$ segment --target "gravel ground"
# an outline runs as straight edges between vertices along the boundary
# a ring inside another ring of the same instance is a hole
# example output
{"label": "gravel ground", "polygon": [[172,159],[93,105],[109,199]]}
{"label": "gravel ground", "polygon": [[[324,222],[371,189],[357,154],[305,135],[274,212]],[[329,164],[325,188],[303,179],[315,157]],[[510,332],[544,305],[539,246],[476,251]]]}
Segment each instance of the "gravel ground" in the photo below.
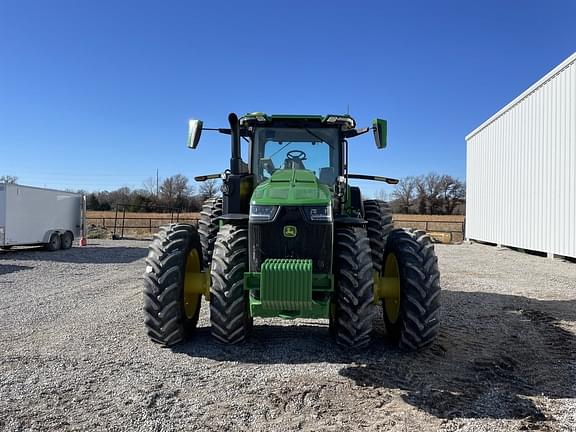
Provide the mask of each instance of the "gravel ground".
{"label": "gravel ground", "polygon": [[243,345],[231,347],[216,344],[209,335],[207,306],[203,306],[197,335],[187,343],[169,350],[150,343],[143,332],[141,288],[147,242],[94,240],[88,247],[50,253],[34,249],[0,252],[0,430],[134,430],[145,431],[192,430],[275,430],[344,431],[348,430],[441,431],[576,431],[576,265],[478,244],[436,247],[442,273],[443,325],[438,343],[423,353],[405,354],[379,340],[366,353],[353,355],[332,345],[325,321],[258,320],[251,340]]}

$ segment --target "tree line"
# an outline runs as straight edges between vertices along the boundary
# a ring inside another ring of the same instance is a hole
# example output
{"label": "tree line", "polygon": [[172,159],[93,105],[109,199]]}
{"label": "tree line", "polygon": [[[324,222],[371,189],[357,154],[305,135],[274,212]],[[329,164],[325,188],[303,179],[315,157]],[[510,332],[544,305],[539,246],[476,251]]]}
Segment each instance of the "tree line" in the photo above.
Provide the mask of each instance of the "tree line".
{"label": "tree line", "polygon": [[[88,210],[114,210],[117,204],[122,204],[128,211],[143,212],[168,212],[172,211],[191,212],[200,211],[204,201],[219,194],[220,186],[218,180],[208,180],[199,184],[197,188],[191,184],[189,179],[180,173],[158,181],[154,178],[150,178],[145,181],[141,188],[132,189],[124,187],[111,191],[98,191],[94,192],[76,191],[86,195]],[[376,194],[376,198],[388,200],[393,212],[398,213],[451,215],[456,214],[465,214],[465,182],[449,175],[443,175],[432,172],[426,175],[403,177],[389,195],[382,191]],[[0,177],[0,182],[16,183],[18,177],[6,175]]]}
{"label": "tree line", "polygon": [[142,188],[134,189],[123,187],[113,191],[101,191],[85,193],[87,202],[87,210],[114,210],[117,204],[121,204],[127,211],[142,212],[170,212],[174,211],[185,212],[196,212],[200,211],[205,200],[218,195],[220,188],[217,180],[208,180],[199,184],[198,188],[191,184],[188,178],[180,173],[166,178],[157,183],[155,179],[149,179],[144,182]]}
{"label": "tree line", "polygon": [[426,175],[405,177],[400,180],[391,194],[389,202],[394,213],[415,214],[427,214],[442,215],[465,214],[466,187],[464,182],[456,178],[449,175],[441,175],[433,172]]}

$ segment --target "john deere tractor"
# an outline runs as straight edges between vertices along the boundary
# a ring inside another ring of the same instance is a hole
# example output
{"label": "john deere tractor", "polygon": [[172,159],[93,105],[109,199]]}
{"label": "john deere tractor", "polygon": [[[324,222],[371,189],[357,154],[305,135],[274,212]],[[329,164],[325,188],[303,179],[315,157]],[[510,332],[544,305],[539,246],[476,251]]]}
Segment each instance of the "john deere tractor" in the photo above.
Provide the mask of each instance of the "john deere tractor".
{"label": "john deere tractor", "polygon": [[[328,319],[330,332],[337,343],[355,349],[367,346],[373,336],[373,322],[381,304],[386,335],[405,350],[417,350],[432,344],[438,332],[440,299],[439,271],[432,241],[423,231],[393,229],[391,213],[386,203],[373,199],[363,200],[360,188],[349,185],[349,179],[370,179],[394,184],[398,181],[387,177],[350,174],[348,166],[348,140],[372,130],[378,150],[386,146],[387,122],[377,118],[369,128],[358,128],[350,115],[273,115],[250,113],[239,118],[234,114],[229,114],[229,128],[212,129],[231,136],[230,166],[223,173],[196,177],[197,182],[220,177],[222,181],[222,198],[208,200],[204,205],[198,227],[186,224],[173,224],[161,228],[149,248],[144,285],[145,326],[151,340],[166,346],[177,344],[192,335],[197,325],[203,296],[210,304],[211,334],[220,342],[232,344],[244,341],[251,332],[254,317],[293,319],[298,318]],[[188,147],[197,148],[202,130],[208,130],[200,120],[190,120]],[[248,162],[241,159],[241,144],[248,145]]]}

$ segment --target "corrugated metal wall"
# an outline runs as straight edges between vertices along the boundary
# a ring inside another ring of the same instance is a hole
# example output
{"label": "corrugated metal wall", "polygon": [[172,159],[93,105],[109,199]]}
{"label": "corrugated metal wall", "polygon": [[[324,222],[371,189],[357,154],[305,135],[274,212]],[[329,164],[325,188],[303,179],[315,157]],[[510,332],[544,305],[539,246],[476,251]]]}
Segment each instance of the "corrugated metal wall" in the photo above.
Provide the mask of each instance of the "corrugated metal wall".
{"label": "corrugated metal wall", "polygon": [[467,181],[466,238],[566,256],[576,257],[576,52],[561,64],[467,136]]}

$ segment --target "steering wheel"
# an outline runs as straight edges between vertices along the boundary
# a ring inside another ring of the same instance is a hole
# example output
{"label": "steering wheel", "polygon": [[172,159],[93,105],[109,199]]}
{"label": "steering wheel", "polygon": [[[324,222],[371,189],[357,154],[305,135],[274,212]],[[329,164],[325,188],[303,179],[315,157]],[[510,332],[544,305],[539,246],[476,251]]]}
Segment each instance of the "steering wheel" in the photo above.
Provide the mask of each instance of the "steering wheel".
{"label": "steering wheel", "polygon": [[286,156],[290,161],[301,162],[305,160],[307,160],[307,156],[305,152],[300,150],[292,150],[288,152]]}

